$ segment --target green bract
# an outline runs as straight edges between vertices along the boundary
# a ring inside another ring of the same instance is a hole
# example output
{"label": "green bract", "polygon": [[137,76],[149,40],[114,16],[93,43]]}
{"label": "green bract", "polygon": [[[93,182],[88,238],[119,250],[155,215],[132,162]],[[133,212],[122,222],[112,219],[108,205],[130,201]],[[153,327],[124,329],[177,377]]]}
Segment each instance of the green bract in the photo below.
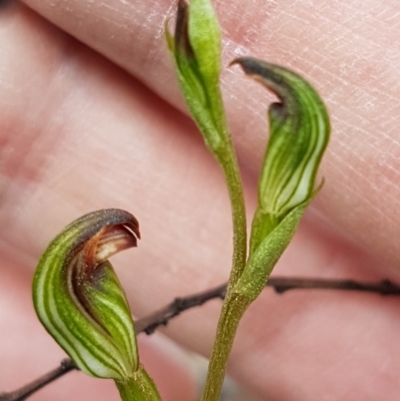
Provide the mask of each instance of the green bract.
{"label": "green bract", "polygon": [[108,209],[88,214],[70,224],[52,241],[40,260],[34,277],[33,288],[34,305],[40,320],[47,330],[81,370],[92,376],[125,380],[133,375],[139,366],[136,339],[130,309],[123,290],[107,258],[119,251],[136,245],[139,234],[138,221],[130,214],[118,209]]}
{"label": "green bract", "polygon": [[293,208],[283,219],[261,242],[255,252],[251,253],[243,273],[236,284],[235,289],[236,292],[247,299],[251,302],[255,300],[264,288],[269,276],[280,257],[289,244],[309,203],[308,201]]}

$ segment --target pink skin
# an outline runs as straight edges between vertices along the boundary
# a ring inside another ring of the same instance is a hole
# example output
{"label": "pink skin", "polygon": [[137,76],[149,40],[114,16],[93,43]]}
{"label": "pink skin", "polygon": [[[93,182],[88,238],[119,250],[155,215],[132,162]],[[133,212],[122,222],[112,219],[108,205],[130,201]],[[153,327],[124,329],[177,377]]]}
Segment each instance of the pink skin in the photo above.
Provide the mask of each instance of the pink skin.
{"label": "pink skin", "polygon": [[[71,220],[96,208],[117,207],[131,211],[140,220],[142,237],[138,247],[114,260],[135,312],[139,317],[158,308],[176,296],[202,290],[226,280],[229,271],[231,242],[230,215],[226,191],[218,166],[204,148],[198,133],[186,116],[162,33],[165,16],[173,14],[173,0],[25,0],[32,10],[22,5],[0,7],[0,114],[1,268],[0,277],[0,388],[8,391],[55,366],[63,355],[34,318],[30,297],[30,282],[36,261],[48,242]],[[333,135],[320,172],[326,182],[291,245],[277,267],[276,274],[369,279],[389,278],[400,281],[399,216],[399,186],[400,66],[399,23],[400,7],[396,1],[303,1],[215,0],[225,35],[224,65],[237,55],[252,55],[295,68],[311,81],[326,101],[332,117]],[[399,400],[400,336],[399,300],[370,295],[323,292],[292,292],[280,297],[267,290],[249,310],[240,329],[230,362],[230,373],[245,386],[264,400],[310,401]],[[256,181],[266,138],[265,110],[272,97],[255,84],[245,79],[237,67],[223,72],[223,88],[233,134],[241,162],[249,211],[255,209]],[[165,333],[181,344],[206,355],[210,352],[219,306],[217,302],[186,314],[170,324]],[[193,378],[182,362],[152,346],[143,361],[158,368],[166,363],[158,382],[166,400],[193,399]],[[118,399],[109,385],[75,373],[45,390],[38,400]]]}

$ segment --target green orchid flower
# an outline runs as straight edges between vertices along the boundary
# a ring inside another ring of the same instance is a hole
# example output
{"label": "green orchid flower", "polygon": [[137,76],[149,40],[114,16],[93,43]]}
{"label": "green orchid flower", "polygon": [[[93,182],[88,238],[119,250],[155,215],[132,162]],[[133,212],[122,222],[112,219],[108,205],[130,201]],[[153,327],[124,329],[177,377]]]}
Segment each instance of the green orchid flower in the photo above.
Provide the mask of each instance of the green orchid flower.
{"label": "green orchid flower", "polygon": [[128,212],[116,209],[105,209],[85,215],[67,226],[50,244],[40,260],[33,279],[33,299],[35,309],[40,320],[46,329],[71,358],[80,370],[94,377],[114,379],[120,392],[122,399],[128,401],[143,401],[160,399],[154,384],[139,362],[137,343],[131,311],[123,289],[108,258],[120,251],[137,245],[137,240],[140,236],[138,220]]}

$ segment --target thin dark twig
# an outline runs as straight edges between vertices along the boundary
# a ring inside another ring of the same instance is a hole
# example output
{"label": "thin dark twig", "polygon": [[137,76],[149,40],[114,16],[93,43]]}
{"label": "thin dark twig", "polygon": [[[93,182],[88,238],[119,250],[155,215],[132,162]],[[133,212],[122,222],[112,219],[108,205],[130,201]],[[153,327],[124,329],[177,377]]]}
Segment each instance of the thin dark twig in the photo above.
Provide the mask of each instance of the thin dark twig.
{"label": "thin dark twig", "polygon": [[293,289],[338,290],[348,291],[367,292],[388,296],[400,296],[400,286],[386,279],[377,283],[361,282],[350,280],[315,279],[293,278],[271,277],[266,284],[267,287],[273,287],[275,291],[280,294]]}
{"label": "thin dark twig", "polygon": [[[297,278],[271,277],[267,282],[266,287],[272,287],[279,295],[289,290],[300,289],[333,290],[367,292],[388,296],[400,296],[400,286],[388,280],[384,280],[377,283],[366,283],[350,280],[311,279]],[[166,326],[170,320],[187,310],[194,307],[202,305],[212,299],[224,299],[226,291],[226,284],[224,284],[209,290],[185,297],[177,298],[171,303],[159,310],[143,318],[136,320],[135,325],[137,335],[144,332],[149,335],[161,326]],[[48,384],[58,379],[74,369],[78,369],[74,363],[68,359],[64,359],[59,367],[50,372],[29,384],[15,391],[7,393],[0,394],[0,401],[22,401],[27,399],[31,395]]]}
{"label": "thin dark twig", "polygon": [[172,302],[161,309],[147,316],[136,321],[135,326],[137,334],[138,333],[144,332],[149,335],[153,333],[159,326],[166,326],[170,320],[185,311],[191,308],[202,305],[212,299],[220,298],[222,301],[225,296],[227,284],[224,284],[209,290],[185,297],[181,298],[175,298]]}
{"label": "thin dark twig", "polygon": [[61,362],[60,366],[32,382],[26,385],[15,391],[8,393],[4,393],[0,394],[0,401],[21,401],[25,400],[39,390],[54,381],[76,368],[75,364],[69,359],[65,359]]}
{"label": "thin dark twig", "polygon": [[[378,283],[364,283],[351,280],[310,279],[298,278],[271,277],[266,284],[266,287],[272,287],[276,293],[281,294],[287,291],[297,289],[309,289],[334,290],[366,292],[389,296],[400,296],[400,286],[395,284],[388,280],[384,280]],[[148,316],[141,319],[136,322],[136,329],[137,333],[144,332],[151,335],[159,326],[166,326],[169,321],[183,312],[193,307],[202,305],[209,300],[217,298],[224,299],[226,291],[226,283],[210,290],[182,298],[177,298],[172,302],[158,311]]]}

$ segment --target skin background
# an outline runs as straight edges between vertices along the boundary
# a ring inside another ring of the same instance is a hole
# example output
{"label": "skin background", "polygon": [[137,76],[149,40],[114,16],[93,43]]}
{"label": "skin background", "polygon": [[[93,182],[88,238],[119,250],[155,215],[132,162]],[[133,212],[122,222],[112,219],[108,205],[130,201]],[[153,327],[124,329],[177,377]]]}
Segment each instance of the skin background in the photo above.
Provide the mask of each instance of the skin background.
{"label": "skin background", "polygon": [[[205,149],[193,123],[187,118],[164,42],[163,25],[167,16],[173,14],[175,3],[168,0],[143,1],[136,0],[82,1],[32,0],[22,3],[9,1],[0,7],[0,177],[0,278],[0,389],[9,390],[56,366],[63,355],[37,322],[30,302],[30,283],[36,261],[49,241],[71,220],[94,209],[117,206],[133,212],[141,223],[142,240],[138,248],[112,259],[127,291],[135,314],[141,317],[170,301],[173,297],[199,291],[226,280],[230,268],[231,232],[227,193],[218,167]],[[375,280],[386,278],[400,281],[399,208],[400,43],[400,7],[397,1],[302,1],[214,1],[224,31],[224,65],[239,55],[251,55],[294,68],[313,83],[326,102],[332,118],[332,138],[320,172],[326,181],[293,242],[275,270],[278,274]],[[293,292],[280,297],[266,290],[245,316],[236,341],[229,367],[230,373],[247,388],[265,400],[397,400],[399,393],[399,300],[369,295],[320,292]],[[266,108],[273,97],[244,77],[237,67],[223,71],[222,84],[230,124],[242,168],[250,219],[256,200],[257,172],[261,163],[267,137]],[[215,302],[176,319],[164,332],[191,350],[209,355],[220,304]],[[166,367],[158,382],[168,400],[191,399],[194,385],[191,373],[179,355],[168,353],[156,341],[148,346],[147,364]],[[114,389],[76,373],[45,390],[38,399],[111,399]]]}

